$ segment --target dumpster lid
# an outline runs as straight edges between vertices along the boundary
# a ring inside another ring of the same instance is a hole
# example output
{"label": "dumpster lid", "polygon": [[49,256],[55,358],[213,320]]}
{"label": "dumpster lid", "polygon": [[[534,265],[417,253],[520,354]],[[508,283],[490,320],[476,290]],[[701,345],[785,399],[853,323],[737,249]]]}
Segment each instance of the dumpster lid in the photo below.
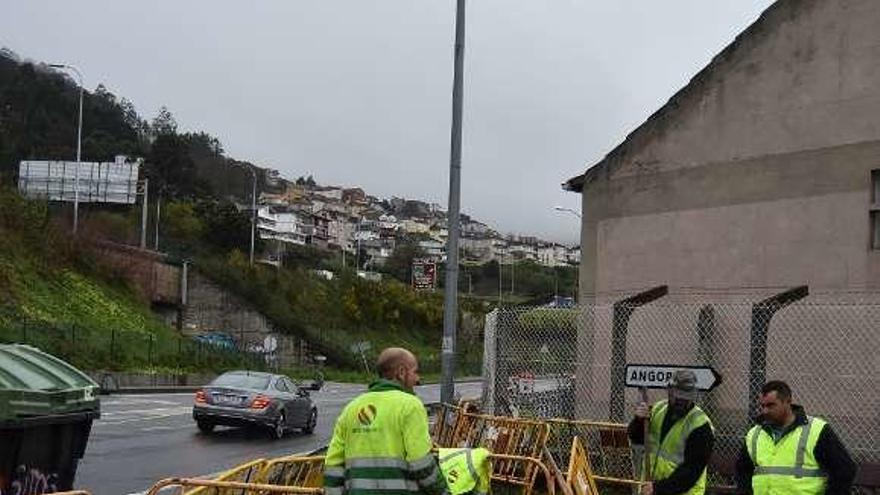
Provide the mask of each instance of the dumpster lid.
{"label": "dumpster lid", "polygon": [[0,391],[7,390],[54,392],[74,389],[93,388],[98,386],[89,376],[63,361],[34,347],[20,344],[0,344]]}

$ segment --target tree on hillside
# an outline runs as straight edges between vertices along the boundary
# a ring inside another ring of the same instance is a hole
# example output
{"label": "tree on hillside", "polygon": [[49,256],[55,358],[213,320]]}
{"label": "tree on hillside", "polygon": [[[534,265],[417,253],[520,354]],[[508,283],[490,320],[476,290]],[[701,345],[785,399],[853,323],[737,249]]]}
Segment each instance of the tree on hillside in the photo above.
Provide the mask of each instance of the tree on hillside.
{"label": "tree on hillside", "polygon": [[416,243],[399,243],[396,247],[390,257],[386,260],[383,271],[408,285],[410,281],[413,260],[425,256],[424,252]]}
{"label": "tree on hillside", "polygon": [[[195,206],[195,210],[204,227],[204,239],[219,250],[226,251],[234,249],[239,249],[245,252],[249,251],[251,223],[250,212],[245,210],[239,210],[232,202],[211,200],[199,201]],[[262,242],[257,237],[257,250],[261,250]]]}
{"label": "tree on hillside", "polygon": [[162,106],[159,111],[158,115],[154,119],[152,123],[152,130],[155,136],[157,136],[172,134],[176,134],[178,125],[173,115],[166,106]]}

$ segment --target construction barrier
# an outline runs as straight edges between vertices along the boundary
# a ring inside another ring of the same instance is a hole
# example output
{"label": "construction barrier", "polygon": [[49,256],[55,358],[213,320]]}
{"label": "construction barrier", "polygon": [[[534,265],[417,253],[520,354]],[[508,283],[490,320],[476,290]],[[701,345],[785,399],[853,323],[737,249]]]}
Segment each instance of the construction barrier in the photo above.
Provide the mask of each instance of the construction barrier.
{"label": "construction barrier", "polygon": [[[516,455],[496,454],[492,453],[489,457],[492,463],[492,480],[495,481],[522,487],[522,495],[529,495],[534,491],[538,473],[543,475],[544,487],[547,495],[555,495],[556,482],[549,468],[540,459]],[[504,466],[501,470],[498,466]]]}
{"label": "construction barrier", "polygon": [[591,465],[590,457],[583,445],[579,437],[573,437],[567,476],[567,482],[574,495],[598,495],[599,492]]}
{"label": "construction barrier", "polygon": [[202,488],[226,494],[247,495],[294,494],[305,495],[321,495],[324,491],[319,488],[310,488],[295,486],[287,486],[227,481],[208,480],[185,478],[169,478],[158,482],[147,491],[145,495],[176,495],[180,493],[189,493],[195,489]]}
{"label": "construction barrier", "polygon": [[579,441],[590,465],[590,469],[596,481],[621,485],[639,484],[638,467],[639,455],[635,455],[627,434],[627,425],[618,423],[559,419],[547,420],[549,428],[548,450],[563,470],[570,472],[570,463],[573,458],[572,445],[575,439]]}
{"label": "construction barrier", "polygon": [[455,447],[474,419],[471,414],[478,413],[476,406],[470,401],[461,401],[459,405],[443,404],[439,404],[438,414],[432,428],[431,435],[434,442],[438,447]]}
{"label": "construction barrier", "polygon": [[[266,459],[257,459],[226,471],[217,476],[213,481],[235,482],[248,483],[257,482],[267,463]],[[200,486],[186,492],[185,495],[227,495],[227,492],[221,491],[220,489]]]}
{"label": "construction barrier", "polygon": [[266,461],[260,474],[256,479],[257,483],[276,485],[293,486],[309,488],[320,488],[323,484],[323,472],[324,456],[287,456]]}
{"label": "construction barrier", "polygon": [[72,491],[60,492],[56,492],[49,494],[45,494],[48,495],[91,495],[91,493],[87,491],[83,490],[76,490]]}

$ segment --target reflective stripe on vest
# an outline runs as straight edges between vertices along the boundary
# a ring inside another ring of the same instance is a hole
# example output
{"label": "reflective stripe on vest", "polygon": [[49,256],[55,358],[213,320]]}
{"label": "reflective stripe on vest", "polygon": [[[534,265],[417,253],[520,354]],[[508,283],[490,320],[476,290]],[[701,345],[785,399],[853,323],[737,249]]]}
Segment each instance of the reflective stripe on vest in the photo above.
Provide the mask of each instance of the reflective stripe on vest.
{"label": "reflective stripe on vest", "polygon": [[[667,478],[684,460],[684,452],[687,438],[695,430],[707,424],[712,428],[712,424],[708,417],[698,406],[694,406],[685,416],[674,423],[663,440],[660,440],[664,420],[668,411],[668,401],[659,401],[653,408],[649,421],[649,430],[646,445],[651,461],[651,480],[661,480]],[[704,469],[696,483],[685,493],[691,495],[700,495],[705,493],[706,479],[706,470]]]}
{"label": "reflective stripe on vest", "polygon": [[777,442],[760,426],[753,427],[748,434],[747,443],[750,457],[755,467],[752,483],[754,495],[760,495],[782,491],[793,494],[815,494],[824,493],[827,480],[814,455],[814,450],[819,437],[826,424],[824,420],[810,417],[805,425],[801,425],[783,437]]}
{"label": "reflective stripe on vest", "polygon": [[489,450],[482,448],[473,449],[467,448],[458,449],[440,448],[439,453],[439,465],[451,494],[457,495],[474,490],[482,492],[488,490],[490,471],[488,460]]}

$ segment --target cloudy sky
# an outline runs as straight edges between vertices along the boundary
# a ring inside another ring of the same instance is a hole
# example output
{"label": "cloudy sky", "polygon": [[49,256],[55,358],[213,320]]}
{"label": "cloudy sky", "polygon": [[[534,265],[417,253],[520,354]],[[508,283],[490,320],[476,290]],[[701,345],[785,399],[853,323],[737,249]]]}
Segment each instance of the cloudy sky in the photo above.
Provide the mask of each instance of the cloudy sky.
{"label": "cloudy sky", "polygon": [[[455,0],[273,0],[253,1],[3,0],[0,22],[0,43],[26,59],[74,64],[84,73],[87,89],[103,82],[110,90],[133,101],[141,114],[152,119],[161,105],[169,106],[183,130],[204,130],[220,138],[228,155],[280,170],[288,178],[311,174],[321,183],[363,187],[371,195],[416,198],[447,205]],[[559,184],[600,159],[686,82],[772,2],[767,0],[474,0],[468,2],[462,177],[462,210],[506,232],[537,235],[560,242],[577,243],[579,227],[576,217],[552,210],[556,204],[579,210],[579,195],[563,192]]]}

